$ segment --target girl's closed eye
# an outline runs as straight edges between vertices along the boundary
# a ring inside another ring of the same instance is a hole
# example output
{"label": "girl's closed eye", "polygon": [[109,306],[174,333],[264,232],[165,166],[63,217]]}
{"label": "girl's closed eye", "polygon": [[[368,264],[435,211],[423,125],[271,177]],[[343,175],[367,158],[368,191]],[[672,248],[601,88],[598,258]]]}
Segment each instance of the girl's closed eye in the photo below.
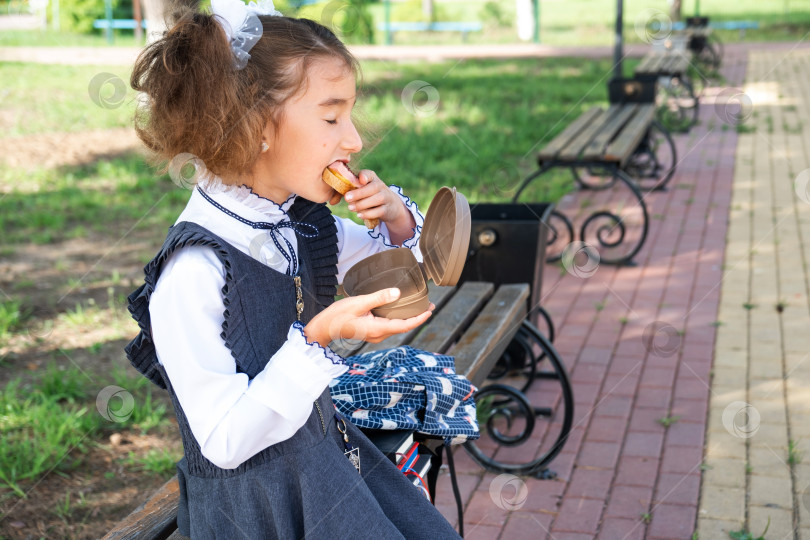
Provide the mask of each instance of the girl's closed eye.
{"label": "girl's closed eye", "polygon": [[335,125],[337,124],[337,120],[335,119],[331,120],[329,119],[324,120],[329,124],[331,125]]}

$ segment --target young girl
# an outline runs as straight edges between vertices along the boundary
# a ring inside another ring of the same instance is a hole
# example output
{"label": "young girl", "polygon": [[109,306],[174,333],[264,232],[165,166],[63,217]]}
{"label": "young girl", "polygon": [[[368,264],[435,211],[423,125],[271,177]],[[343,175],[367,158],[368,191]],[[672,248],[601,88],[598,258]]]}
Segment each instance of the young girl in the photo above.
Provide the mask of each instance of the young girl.
{"label": "young girl", "polygon": [[423,219],[413,203],[369,170],[359,172],[361,186],[345,195],[357,217],[382,221],[373,231],[332,215],[324,203],[340,201],[340,196],[321,180],[322,170],[337,161],[347,163],[363,146],[351,119],[357,62],[331,31],[312,21],[282,17],[270,5],[246,6],[239,0],[213,0],[213,15],[183,12],[174,27],[142,53],[133,70],[131,85],[145,96],[137,127],[141,140],[165,162],[190,153],[203,165],[199,182],[156,257],[145,268],[145,284],[130,296],[130,309],[142,332],[126,347],[129,359],[137,369],[171,394],[186,453],[178,465],[181,500],[178,518],[179,531],[194,538],[454,538],[457,533],[424,497],[354,426],[335,413],[328,387],[330,380],[346,371],[345,361],[327,347],[333,339],[357,337],[374,342],[417,327],[428,319],[430,310],[408,320],[388,320],[370,315],[370,309],[396,299],[398,289],[334,301],[337,283],[355,262],[391,246],[416,247]]}

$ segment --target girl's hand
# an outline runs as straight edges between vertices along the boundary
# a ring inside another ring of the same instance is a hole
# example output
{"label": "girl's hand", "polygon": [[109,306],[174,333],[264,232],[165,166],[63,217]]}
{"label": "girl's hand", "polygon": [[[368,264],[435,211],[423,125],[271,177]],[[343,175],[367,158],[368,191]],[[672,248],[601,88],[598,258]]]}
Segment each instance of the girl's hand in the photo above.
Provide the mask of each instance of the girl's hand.
{"label": "girl's hand", "polygon": [[349,205],[349,210],[357,213],[358,218],[365,219],[371,219],[376,218],[386,223],[392,242],[399,245],[404,241],[413,236],[413,229],[416,225],[413,217],[399,197],[371,170],[361,170],[358,175],[361,186],[346,193],[345,198]]}
{"label": "girl's hand", "polygon": [[369,310],[396,300],[400,294],[399,288],[381,290],[371,294],[344,298],[335,302],[317,315],[304,327],[304,334],[309,342],[316,342],[325,348],[332,341],[340,339],[351,339],[377,343],[392,335],[407,332],[424,323],[431,315],[435,305],[431,304],[426,312],[408,319],[388,319],[374,316]]}

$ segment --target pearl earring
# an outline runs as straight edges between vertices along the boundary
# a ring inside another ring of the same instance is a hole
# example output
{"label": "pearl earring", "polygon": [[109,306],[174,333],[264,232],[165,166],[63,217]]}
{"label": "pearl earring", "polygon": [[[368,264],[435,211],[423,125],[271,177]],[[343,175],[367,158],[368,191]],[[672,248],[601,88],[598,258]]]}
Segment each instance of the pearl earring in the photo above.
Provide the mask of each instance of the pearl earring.
{"label": "pearl earring", "polygon": [[261,152],[263,153],[268,151],[269,149],[269,145],[265,142],[263,141],[261,144]]}

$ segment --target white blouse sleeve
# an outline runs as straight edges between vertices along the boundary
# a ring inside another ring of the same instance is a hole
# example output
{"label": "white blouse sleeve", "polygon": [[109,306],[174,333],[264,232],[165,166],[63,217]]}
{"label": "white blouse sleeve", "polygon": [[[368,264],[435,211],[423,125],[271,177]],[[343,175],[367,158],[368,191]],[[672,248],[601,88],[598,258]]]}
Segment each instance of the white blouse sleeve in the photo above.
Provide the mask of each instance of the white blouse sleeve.
{"label": "white blouse sleeve", "polygon": [[414,218],[416,226],[413,230],[413,236],[403,242],[401,246],[394,245],[390,239],[390,235],[385,223],[381,222],[374,229],[370,230],[348,219],[335,216],[335,221],[337,226],[338,248],[338,283],[342,283],[346,273],[354,264],[371,255],[391,248],[404,247],[412,250],[418,262],[422,262],[422,256],[418,244],[424,222],[424,218],[418,209],[417,204],[404,194],[399,186],[393,185],[389,188],[398,195]]}
{"label": "white blouse sleeve", "polygon": [[178,251],[165,265],[151,298],[149,307],[154,341],[159,361],[165,369],[203,455],[221,469],[235,468],[252,456],[269,446],[292,437],[305,423],[313,408],[313,403],[333,379],[348,369],[341,358],[330,350],[306,342],[300,322],[290,326],[285,344],[270,358],[265,368],[251,381],[245,373],[237,373],[233,357],[221,337],[224,308],[221,290],[225,283],[224,268],[211,249],[203,247],[190,247]]}

